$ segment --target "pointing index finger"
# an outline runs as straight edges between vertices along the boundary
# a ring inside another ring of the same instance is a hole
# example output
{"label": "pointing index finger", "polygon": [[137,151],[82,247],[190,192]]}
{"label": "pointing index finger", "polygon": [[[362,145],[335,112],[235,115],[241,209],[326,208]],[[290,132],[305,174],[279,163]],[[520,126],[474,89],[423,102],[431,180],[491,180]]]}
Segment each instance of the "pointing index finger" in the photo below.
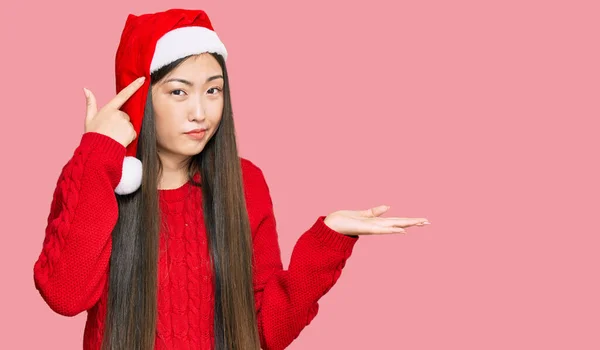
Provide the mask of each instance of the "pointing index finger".
{"label": "pointing index finger", "polygon": [[121,90],[107,105],[110,105],[113,109],[118,109],[138,90],[143,84],[145,80],[145,77],[140,77]]}

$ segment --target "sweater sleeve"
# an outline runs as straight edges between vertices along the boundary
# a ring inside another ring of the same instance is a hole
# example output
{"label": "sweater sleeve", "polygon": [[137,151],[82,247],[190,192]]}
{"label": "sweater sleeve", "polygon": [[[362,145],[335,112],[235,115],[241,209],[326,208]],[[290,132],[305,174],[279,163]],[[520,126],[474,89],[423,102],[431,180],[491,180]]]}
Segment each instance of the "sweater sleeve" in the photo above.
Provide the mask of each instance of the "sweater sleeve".
{"label": "sweater sleeve", "polygon": [[256,232],[253,236],[254,255],[254,292],[261,346],[263,350],[277,350],[286,348],[315,317],[319,308],[318,300],[331,289],[341,275],[341,271],[351,254],[354,245],[360,236],[347,236],[331,229],[324,222],[325,216],[320,216],[312,226],[302,234],[293,249],[288,270],[283,269],[276,225],[270,193],[262,172],[259,172],[257,186],[260,192],[257,196],[257,200],[261,199],[262,215]]}
{"label": "sweater sleeve", "polygon": [[62,169],[55,188],[45,231],[41,252],[33,268],[35,286],[51,309],[62,315],[73,316],[92,307],[99,299],[107,282],[113,229],[118,219],[118,207],[114,191],[121,177],[122,165],[126,150],[124,146],[107,136],[92,131],[83,134],[79,145],[71,158]]}

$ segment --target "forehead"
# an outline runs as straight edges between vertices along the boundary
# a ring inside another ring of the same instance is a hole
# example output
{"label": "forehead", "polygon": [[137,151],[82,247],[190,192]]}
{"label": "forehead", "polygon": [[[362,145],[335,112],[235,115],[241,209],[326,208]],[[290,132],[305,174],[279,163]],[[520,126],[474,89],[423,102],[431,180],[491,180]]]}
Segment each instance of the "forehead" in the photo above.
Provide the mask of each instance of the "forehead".
{"label": "forehead", "polygon": [[208,77],[216,75],[222,75],[222,70],[217,60],[211,55],[207,53],[196,55],[190,57],[185,60],[166,76],[169,77],[185,77],[190,80],[196,80],[203,81]]}

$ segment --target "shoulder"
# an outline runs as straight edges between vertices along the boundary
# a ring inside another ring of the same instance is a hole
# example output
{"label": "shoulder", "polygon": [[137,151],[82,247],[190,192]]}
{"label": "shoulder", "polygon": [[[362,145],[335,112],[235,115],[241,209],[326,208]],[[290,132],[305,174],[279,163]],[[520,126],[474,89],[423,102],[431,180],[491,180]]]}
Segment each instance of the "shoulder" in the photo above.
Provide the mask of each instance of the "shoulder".
{"label": "shoulder", "polygon": [[256,163],[252,161],[247,158],[241,157],[240,156],[240,161],[242,169],[242,171],[259,172],[261,172],[261,170]]}
{"label": "shoulder", "polygon": [[273,206],[270,190],[262,170],[256,163],[245,158],[240,157],[244,191],[252,233],[255,234],[260,224],[267,216],[272,214]]}
{"label": "shoulder", "polygon": [[270,204],[270,190],[264,173],[260,166],[255,162],[248,159],[240,157],[244,190],[248,199],[252,201],[257,200],[260,202],[265,202]]}
{"label": "shoulder", "polygon": [[254,162],[246,158],[240,157],[241,167],[244,183],[247,185],[261,185],[262,181],[266,183],[264,174],[261,168]]}

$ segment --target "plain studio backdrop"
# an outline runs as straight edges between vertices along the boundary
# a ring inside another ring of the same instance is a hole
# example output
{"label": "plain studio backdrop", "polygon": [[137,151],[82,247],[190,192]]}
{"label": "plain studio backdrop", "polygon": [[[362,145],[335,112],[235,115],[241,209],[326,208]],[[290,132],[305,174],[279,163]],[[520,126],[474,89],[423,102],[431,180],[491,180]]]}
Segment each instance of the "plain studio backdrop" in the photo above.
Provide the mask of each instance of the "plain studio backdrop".
{"label": "plain studio backdrop", "polygon": [[600,23],[598,1],[338,1],[218,1],[130,1],[31,1],[3,2],[0,12],[1,38],[2,175],[1,311],[2,349],[81,349],[85,312],[69,319],[52,312],[33,285],[33,265],[41,250],[51,199],[61,168],[72,155],[83,132],[85,105],[83,86],[93,90],[101,106],[114,96],[114,56],[127,15],[161,11],[171,7],[205,9],[230,53],[228,64],[240,153],[263,169],[273,196],[283,260],[286,269],[295,242],[317,217],[342,209],[364,209],[384,203],[392,206],[386,216],[427,217],[432,225],[409,228],[407,235],[362,236],[337,283],[320,301],[320,312],[289,349],[598,349],[600,320],[598,183]]}

